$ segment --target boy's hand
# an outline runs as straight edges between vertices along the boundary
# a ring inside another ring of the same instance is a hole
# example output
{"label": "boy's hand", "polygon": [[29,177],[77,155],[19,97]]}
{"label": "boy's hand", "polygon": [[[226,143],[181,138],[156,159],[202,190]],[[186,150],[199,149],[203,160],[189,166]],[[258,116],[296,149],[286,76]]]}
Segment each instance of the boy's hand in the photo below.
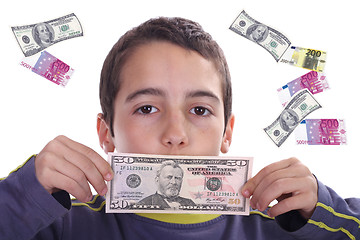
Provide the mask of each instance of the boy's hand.
{"label": "boy's hand", "polygon": [[36,156],[35,163],[36,176],[44,188],[51,194],[60,190],[64,190],[71,194],[82,202],[90,201],[92,197],[92,193],[89,184],[90,183],[99,194],[103,195],[108,191],[104,180],[108,181],[112,179],[113,173],[111,168],[107,161],[90,148],[74,141],[64,136],[58,136],[47,144],[43,150]]}
{"label": "boy's hand", "polygon": [[303,165],[300,161],[295,158],[291,158],[274,163],[264,168],[255,176],[248,181],[243,187],[241,191],[243,196],[248,198],[251,196],[250,204],[253,209],[264,211],[273,200],[278,200],[278,203],[271,207],[267,212],[269,216],[274,217],[292,210],[298,210],[305,219],[309,219],[314,211],[318,199],[317,194],[318,189],[317,182],[315,178],[306,166]]}

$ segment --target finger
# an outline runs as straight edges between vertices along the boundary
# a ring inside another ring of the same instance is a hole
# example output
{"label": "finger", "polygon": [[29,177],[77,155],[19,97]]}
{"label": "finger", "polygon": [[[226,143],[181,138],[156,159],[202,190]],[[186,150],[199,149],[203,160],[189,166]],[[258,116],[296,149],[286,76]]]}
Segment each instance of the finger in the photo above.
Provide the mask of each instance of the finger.
{"label": "finger", "polygon": [[[55,139],[53,144],[49,144],[50,151],[62,153],[63,158],[67,161],[73,164],[79,168],[83,172],[87,179],[94,188],[100,195],[104,195],[107,191],[107,188],[103,176],[95,165],[93,161],[83,154],[75,149],[73,149],[69,146],[68,142],[72,141],[64,136],[60,136]],[[76,179],[75,175],[70,178]],[[78,144],[79,146],[84,145]]]}
{"label": "finger", "polygon": [[109,163],[98,154],[97,152],[90,148],[82,144],[75,141],[64,136],[58,136],[56,139],[75,151],[76,151],[82,154],[92,161],[96,167],[102,175],[104,179],[108,181],[112,179],[113,175],[113,172]]}
{"label": "finger", "polygon": [[91,200],[92,196],[90,188],[86,191],[83,187],[79,185],[79,183],[71,178],[70,178],[63,174],[58,172],[52,172],[52,178],[48,181],[53,181],[53,183],[51,184],[58,186],[58,189],[61,189],[66,191],[72,195],[80,201],[85,202],[87,202]]}
{"label": "finger", "polygon": [[[82,170],[75,165],[69,162],[64,159],[63,161],[55,161],[53,167],[53,172],[57,172],[63,175],[68,178],[69,178],[75,181],[82,189],[86,194],[89,197],[93,196],[86,176]],[[57,180],[54,184],[56,188],[60,188],[61,189],[59,185],[57,185],[58,181]],[[75,196],[76,193],[72,192],[68,192],[71,194]]]}
{"label": "finger", "polygon": [[267,208],[270,203],[278,198],[283,195],[292,193],[292,197],[293,196],[297,195],[305,191],[308,181],[304,181],[307,179],[299,178],[288,178],[284,179],[280,179],[276,181],[257,197],[258,201],[254,201],[253,203],[256,207],[258,210],[263,211]]}
{"label": "finger", "polygon": [[[57,155],[53,152],[49,151],[44,151],[37,156],[35,161],[36,169],[35,168],[37,178],[44,188],[51,194],[59,190],[59,189],[67,191],[74,196],[79,195],[78,192],[84,192],[84,194],[80,195],[80,198],[84,199],[83,195],[92,196],[92,194],[86,177],[83,172],[79,168],[67,161],[62,157]],[[71,181],[69,179],[75,181],[80,189],[75,189],[74,190],[75,186],[68,188],[63,188],[63,178],[68,179],[67,181]],[[58,143],[57,147],[61,148]]]}
{"label": "finger", "polygon": [[294,176],[290,173],[289,173],[288,169],[283,169],[276,171],[264,177],[261,182],[260,181],[255,189],[254,189],[250,203],[253,208],[258,208],[257,204],[259,200],[263,197],[264,192],[273,184],[278,180],[292,177]]}
{"label": "finger", "polygon": [[258,201],[258,197],[269,188],[272,184],[278,180],[282,179],[293,178],[297,178],[310,175],[305,167],[301,164],[293,164],[286,168],[285,168],[275,171],[268,175],[263,178],[256,188],[253,194],[252,200],[253,202],[257,202]]}
{"label": "finger", "polygon": [[276,171],[287,168],[291,165],[297,162],[298,162],[298,160],[294,158],[289,158],[291,159],[288,159],[273,163],[265,167],[252,178],[242,187],[241,192],[242,193],[244,197],[250,197],[258,186],[261,181],[267,176]]}
{"label": "finger", "polygon": [[308,194],[299,194],[285,199],[279,202],[270,208],[267,212],[267,214],[271,217],[275,217],[279,215],[283,214],[292,210],[296,210],[304,208],[303,207],[303,203],[306,202],[308,197],[309,197]]}
{"label": "finger", "polygon": [[[73,164],[78,168],[79,168],[86,178],[94,188],[99,195],[103,195],[107,192],[107,187],[104,181],[104,177],[103,176],[95,165],[90,159],[83,155],[75,151],[71,150],[69,150],[64,156],[67,161]],[[73,175],[71,175],[72,178],[78,180],[77,176]],[[82,181],[81,174],[79,175],[80,179],[79,180]],[[66,171],[68,170],[63,170]]]}

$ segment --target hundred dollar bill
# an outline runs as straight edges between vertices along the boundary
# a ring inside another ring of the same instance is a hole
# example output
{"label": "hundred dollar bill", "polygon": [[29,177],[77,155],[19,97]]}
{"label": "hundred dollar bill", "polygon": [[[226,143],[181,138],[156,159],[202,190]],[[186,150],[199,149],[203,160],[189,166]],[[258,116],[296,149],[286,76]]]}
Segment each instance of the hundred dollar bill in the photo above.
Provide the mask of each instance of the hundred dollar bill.
{"label": "hundred dollar bill", "polygon": [[78,19],[74,13],[48,21],[35,24],[11,27],[19,45],[23,52],[26,57],[33,55],[54,44],[61,41],[76,37],[83,36],[83,32],[82,27]]}
{"label": "hundred dollar bill", "polygon": [[113,213],[187,213],[249,215],[249,199],[244,198],[240,192],[241,188],[251,175],[252,165],[253,158],[249,157],[220,157],[184,156],[168,156],[131,154],[109,153],[108,160],[114,172],[114,179],[108,182],[108,191],[106,197],[106,213]]}
{"label": "hundred dollar bill", "polygon": [[22,66],[41,76],[58,85],[65,87],[72,75],[75,70],[67,64],[52,55],[44,50],[38,58],[34,56],[28,57],[22,60],[20,64]]}
{"label": "hundred dollar bill", "polygon": [[327,89],[329,89],[329,84],[328,84],[326,75],[323,73],[319,73],[315,71],[311,71],[301,76],[290,82],[278,89],[277,90],[279,98],[283,107],[287,104],[290,98],[297,92],[302,89],[308,89],[312,94],[316,94],[322,92]]}
{"label": "hundred dollar bill", "polygon": [[279,148],[298,125],[306,116],[317,109],[321,108],[321,106],[315,99],[308,89],[304,89],[299,91],[294,95],[276,120],[270,125],[263,129],[266,133]]}
{"label": "hundred dollar bill", "polygon": [[284,55],[280,61],[282,63],[287,63],[291,65],[311,70],[319,72],[323,72],[325,67],[327,53],[324,51],[316,50],[308,48],[306,48],[291,46],[291,47]]}
{"label": "hundred dollar bill", "polygon": [[347,143],[346,132],[345,127],[345,123],[343,119],[304,119],[299,125],[294,132],[295,134],[296,143],[300,145],[343,145]]}
{"label": "hundred dollar bill", "polygon": [[230,30],[231,30],[263,47],[265,49],[274,57],[276,61],[280,61],[279,60],[289,47],[291,43],[289,39],[285,35],[274,29],[268,26],[257,21],[251,17],[243,10],[238,16],[232,24],[231,23]]}

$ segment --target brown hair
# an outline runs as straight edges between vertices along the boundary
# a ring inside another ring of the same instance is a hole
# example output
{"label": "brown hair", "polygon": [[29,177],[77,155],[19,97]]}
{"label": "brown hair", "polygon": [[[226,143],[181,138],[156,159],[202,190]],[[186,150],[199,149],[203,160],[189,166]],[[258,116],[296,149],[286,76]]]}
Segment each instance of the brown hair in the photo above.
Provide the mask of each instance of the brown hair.
{"label": "brown hair", "polygon": [[187,49],[198,52],[204,58],[213,62],[222,80],[225,126],[231,114],[232,96],[230,73],[228,67],[223,51],[216,42],[212,39],[211,35],[204,31],[198,23],[182,18],[173,18],[159,17],[161,18],[151,19],[132,29],[125,33],[117,42],[110,51],[105,60],[103,66],[101,73],[100,86],[100,103],[102,108],[104,120],[109,124],[111,135],[114,136],[113,126],[114,112],[114,102],[117,94],[121,86],[120,74],[127,59],[132,52],[136,47],[152,41],[167,41]]}

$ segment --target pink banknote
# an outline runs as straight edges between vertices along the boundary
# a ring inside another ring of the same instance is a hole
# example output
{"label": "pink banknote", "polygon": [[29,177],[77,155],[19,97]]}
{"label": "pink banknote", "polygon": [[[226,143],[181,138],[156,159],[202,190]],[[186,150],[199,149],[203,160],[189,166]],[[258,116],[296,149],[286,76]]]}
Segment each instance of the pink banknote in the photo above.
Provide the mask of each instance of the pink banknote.
{"label": "pink banknote", "polygon": [[346,135],[345,124],[343,119],[304,119],[298,126],[295,130],[295,135],[296,143],[300,145],[342,145],[347,143]]}
{"label": "pink banknote", "polygon": [[277,90],[282,105],[285,106],[291,97],[292,96],[297,92],[302,89],[307,88],[312,94],[316,94],[322,92],[327,89],[329,89],[329,85],[328,84],[327,79],[324,73],[320,73],[315,71],[311,71],[306,74],[301,76],[290,82],[285,85]]}
{"label": "pink banknote", "polygon": [[74,71],[74,69],[67,64],[52,55],[46,51],[43,51],[38,59],[36,59],[33,57],[23,59],[23,61],[19,64],[22,66],[33,71],[35,73],[61,86],[65,87]]}

